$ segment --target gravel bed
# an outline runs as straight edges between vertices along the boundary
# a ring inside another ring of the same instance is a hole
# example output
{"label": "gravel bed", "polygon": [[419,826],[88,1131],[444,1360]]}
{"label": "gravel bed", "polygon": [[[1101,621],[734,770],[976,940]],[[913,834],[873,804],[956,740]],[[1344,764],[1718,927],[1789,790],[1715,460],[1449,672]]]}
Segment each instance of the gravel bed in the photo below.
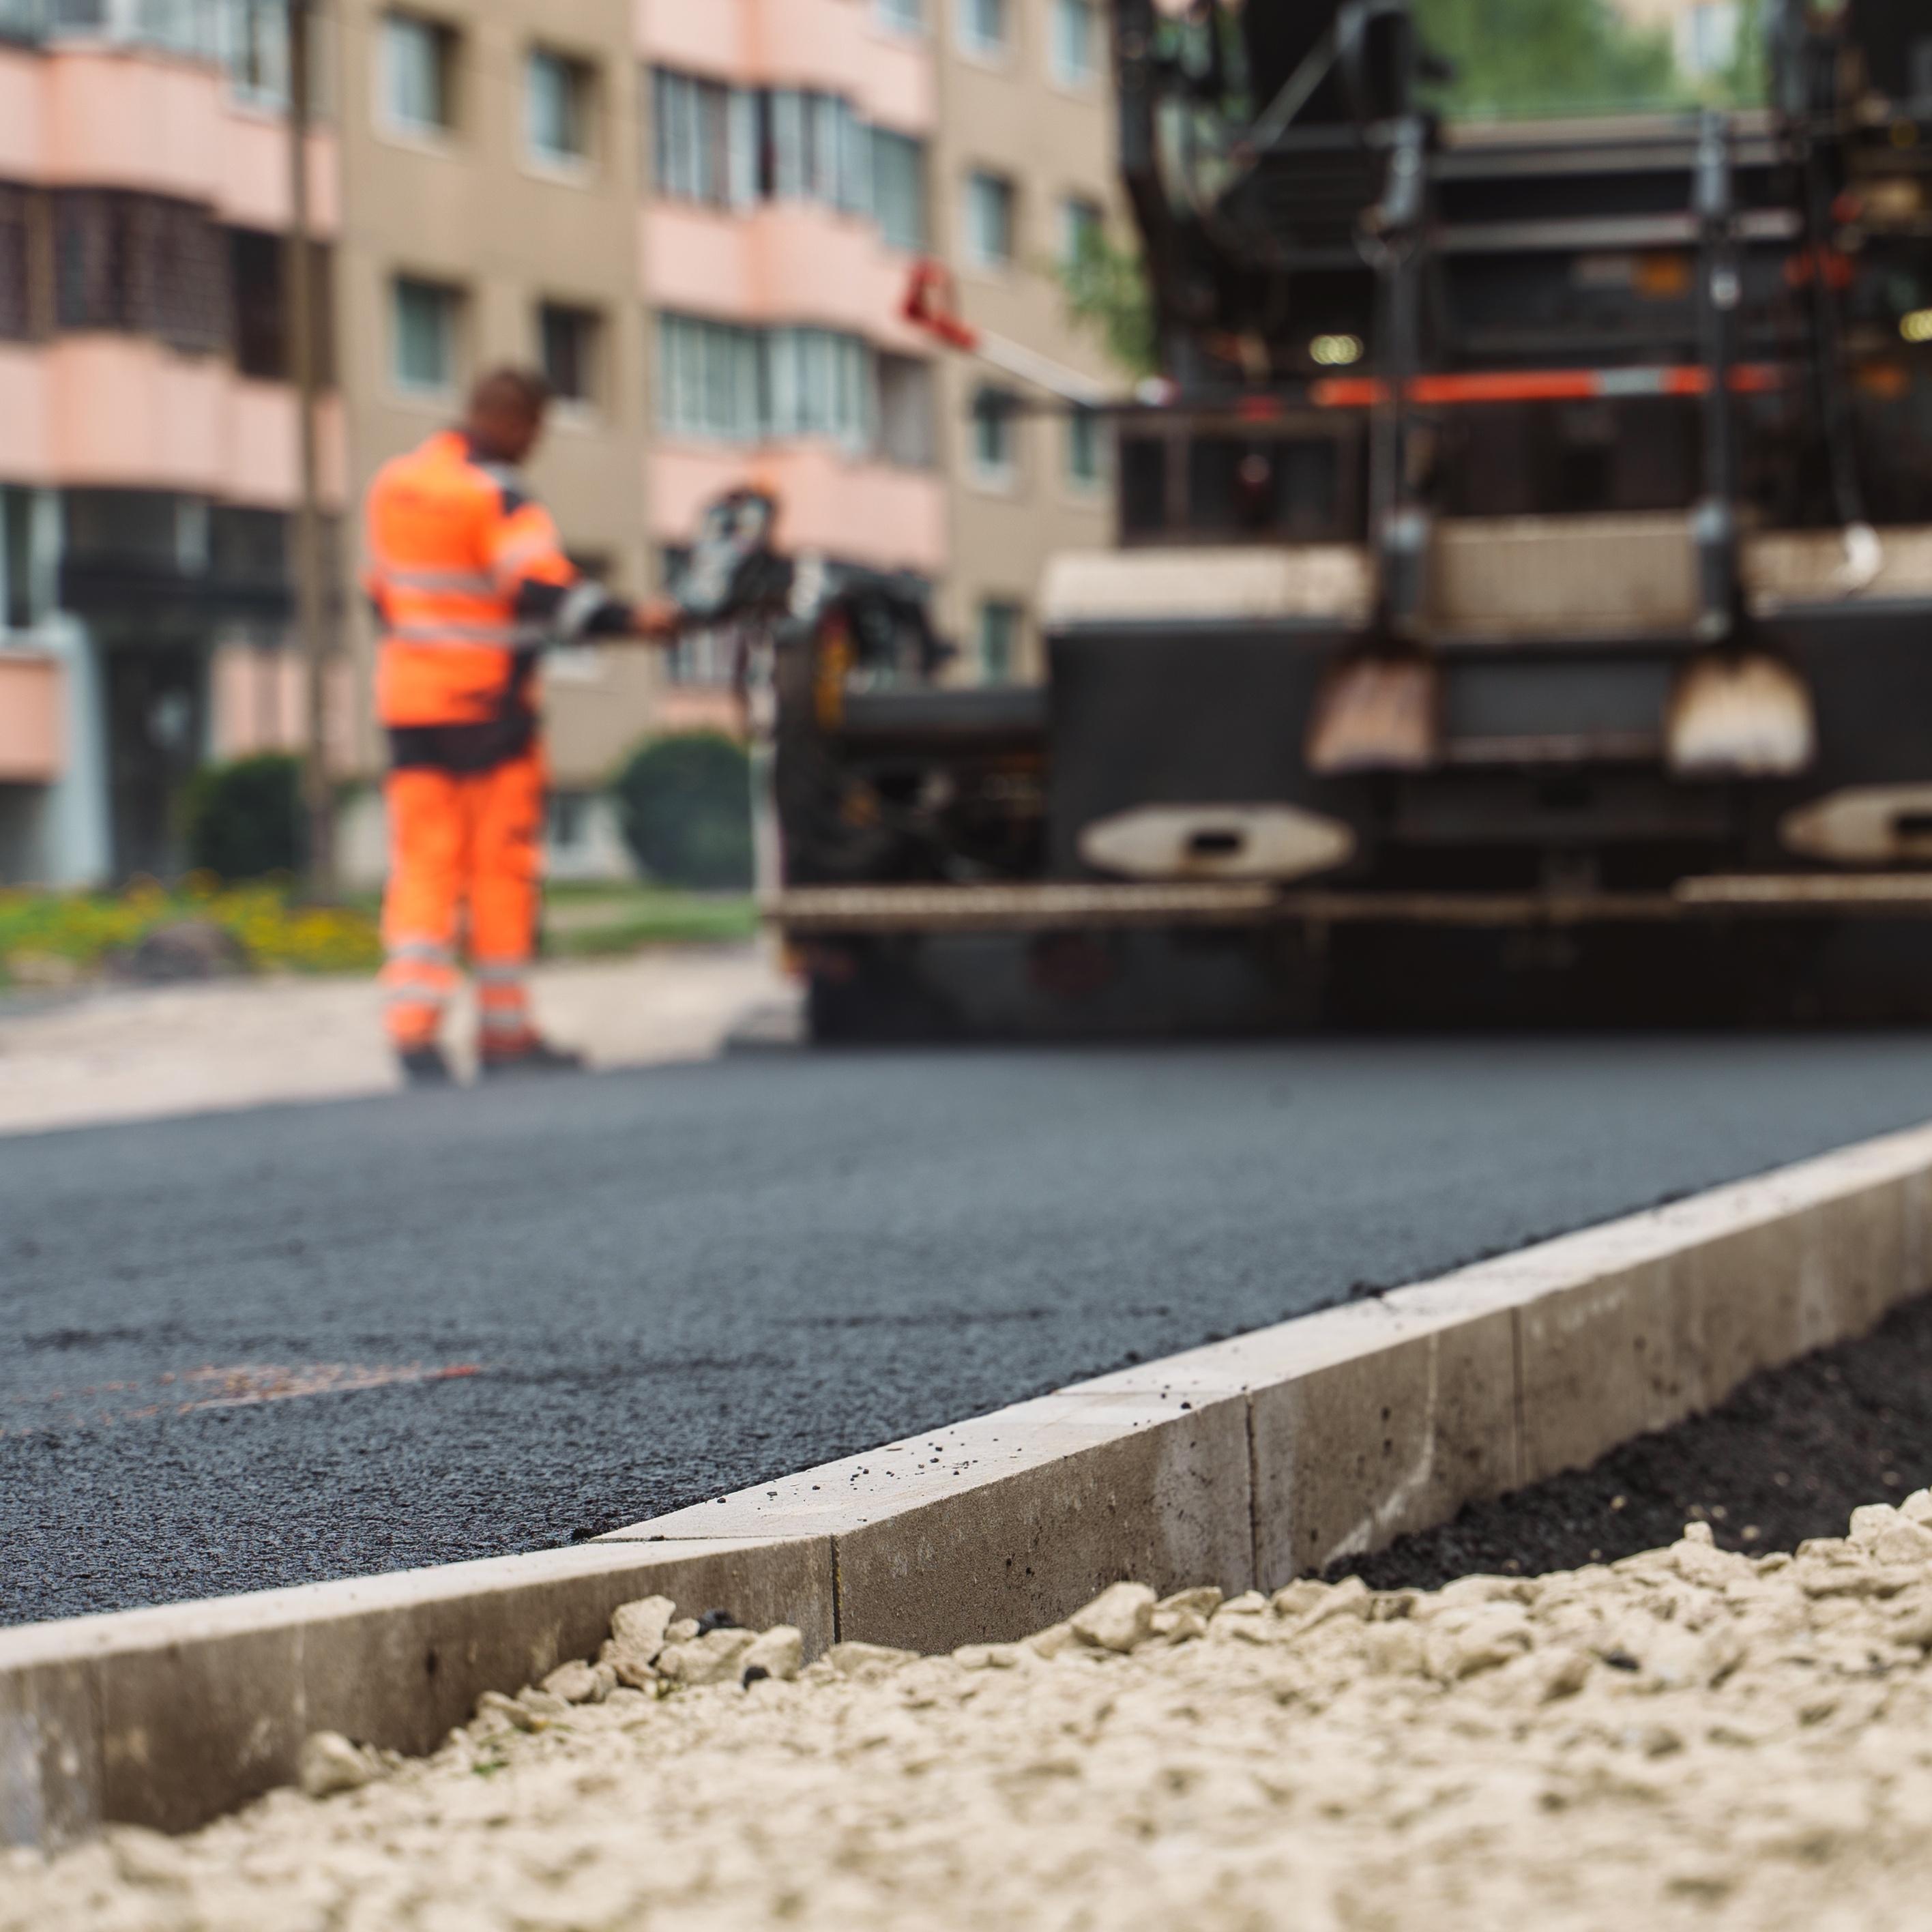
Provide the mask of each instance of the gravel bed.
{"label": "gravel bed", "polygon": [[620,1610],[604,1653],[514,1700],[493,1695],[434,1759],[405,1765],[330,1736],[310,1740],[304,1793],[286,1791],[184,1840],[128,1829],[49,1864],[22,1852],[0,1863],[0,1932],[76,1927],[262,1932],[568,1932],[785,1926],[1352,1932],[1718,1925],[1834,1932],[1924,1922],[1932,1870],[1932,1490],[1856,1514],[1850,1535],[1756,1558],[1720,1550],[1703,1523],[1668,1548],[1545,1578],[1466,1576],[1435,1594],[1303,1581],[1266,1600],[1116,1586],[1075,1618],[1026,1642],[923,1660],[849,1643],[799,1673],[796,1632],[702,1629],[658,1598]]}
{"label": "gravel bed", "polygon": [[1586,1471],[1556,1477],[1502,1498],[1467,1507],[1450,1522],[1341,1566],[1379,1588],[1434,1588],[1473,1571],[1530,1574],[1622,1558],[1672,1538],[1685,1522],[1708,1522],[1718,1546],[1757,1555],[1837,1534],[1852,1510],[1874,1496],[1894,1501],[1925,1473],[1932,1441],[1932,1295],[1899,1308],[1873,1334],[1754,1376],[1716,1411],[1617,1448]]}

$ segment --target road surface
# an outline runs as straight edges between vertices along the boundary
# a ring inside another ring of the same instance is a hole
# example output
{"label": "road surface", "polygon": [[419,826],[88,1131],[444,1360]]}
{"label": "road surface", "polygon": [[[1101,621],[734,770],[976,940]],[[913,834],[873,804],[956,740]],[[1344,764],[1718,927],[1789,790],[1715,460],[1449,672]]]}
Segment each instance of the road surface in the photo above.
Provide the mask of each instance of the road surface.
{"label": "road surface", "polygon": [[554,1545],[1107,1370],[1394,1283],[1932,1115],[1932,1036],[1340,1040],[1202,1049],[763,1054],[520,1087],[337,1102],[0,1138],[0,1622],[56,1616]]}

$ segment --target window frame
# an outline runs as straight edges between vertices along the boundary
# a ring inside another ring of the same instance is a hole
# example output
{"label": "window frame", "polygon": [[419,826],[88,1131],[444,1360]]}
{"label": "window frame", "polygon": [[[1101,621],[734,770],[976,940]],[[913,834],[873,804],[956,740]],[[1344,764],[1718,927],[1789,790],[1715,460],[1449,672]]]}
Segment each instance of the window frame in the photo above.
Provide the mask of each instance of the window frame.
{"label": "window frame", "polygon": [[[1015,0],[953,0],[955,14],[955,41],[959,52],[967,58],[987,64],[1004,65],[1014,58],[1016,43]],[[982,7],[992,7],[998,14],[998,34],[990,38],[980,34],[976,17]]]}
{"label": "window frame", "polygon": [[[975,623],[975,668],[982,686],[999,686],[1016,682],[1025,633],[1026,608],[1023,602],[1011,596],[989,596],[980,598]],[[991,646],[996,617],[1005,620],[999,627],[1003,634],[999,656],[1004,660],[996,668]]]}
{"label": "window frame", "polygon": [[[917,255],[926,254],[932,246],[930,144],[921,136],[906,134],[896,129],[875,124],[870,128],[872,163],[871,218],[884,246],[899,252]],[[882,184],[893,176],[893,170],[880,166],[882,152],[910,161],[910,205],[916,219],[909,228],[889,223],[885,210],[886,196]]]}
{"label": "window frame", "polygon": [[929,31],[929,0],[873,0],[872,11],[872,25],[880,32],[908,38],[923,38]]}
{"label": "window frame", "polygon": [[[592,418],[603,412],[608,398],[608,320],[604,311],[594,304],[545,296],[539,297],[534,308],[537,364],[550,386],[555,411],[562,420]],[[583,366],[584,378],[580,388],[574,392],[560,384],[554,371],[550,350],[550,328],[554,320],[582,332],[574,352]]]}
{"label": "window frame", "polygon": [[[1051,0],[1048,28],[1048,74],[1053,84],[1065,91],[1084,93],[1093,91],[1100,78],[1101,64],[1095,47],[1101,24],[1098,11],[1092,0]],[[1078,66],[1070,66],[1064,60],[1063,22],[1076,11],[1084,20],[1081,61]]]}
{"label": "window frame", "polygon": [[[1108,425],[1101,410],[1076,404],[1070,408],[1064,420],[1062,472],[1063,481],[1069,493],[1083,501],[1104,496],[1108,487]],[[1084,469],[1078,460],[1084,442],[1091,455],[1090,466]]]}
{"label": "window frame", "polygon": [[1080,262],[1084,237],[1090,233],[1100,242],[1104,244],[1107,232],[1107,212],[1103,204],[1090,194],[1070,189],[1060,195],[1058,204],[1058,254],[1060,264],[1064,269],[1076,267]]}
{"label": "window frame", "polygon": [[[600,88],[598,66],[595,61],[548,42],[533,41],[525,46],[520,70],[524,162],[528,168],[550,178],[581,178],[595,173],[598,162]],[[564,112],[578,144],[566,149],[544,146],[539,136],[537,76],[540,68],[554,69],[562,80]]]}
{"label": "window frame", "polygon": [[[980,273],[1004,274],[1013,270],[1018,260],[1019,217],[1018,184],[1013,177],[976,164],[968,168],[965,178],[963,230],[965,260],[968,267]],[[980,190],[992,190],[994,200],[1001,210],[1004,253],[988,254],[981,246]]]}
{"label": "window frame", "polygon": [[[463,285],[400,268],[390,277],[388,378],[392,389],[398,394],[413,400],[443,403],[456,393],[461,386],[465,361],[464,326],[467,296]],[[442,303],[447,367],[445,379],[436,382],[418,382],[405,374],[404,309],[406,290],[437,296]]]}
{"label": "window frame", "polygon": [[[1002,495],[1016,494],[1020,482],[1021,455],[1017,428],[1020,402],[1013,392],[993,383],[984,383],[975,390],[970,404],[968,454],[971,480],[980,490]],[[986,450],[983,432],[987,424],[998,425],[999,454],[989,458]]]}
{"label": "window frame", "polygon": [[[462,108],[459,69],[463,35],[460,27],[434,14],[408,7],[386,7],[380,15],[376,44],[378,124],[382,132],[391,137],[436,147],[452,144],[460,135]],[[425,36],[432,51],[441,118],[424,121],[398,111],[396,29],[411,28]]]}

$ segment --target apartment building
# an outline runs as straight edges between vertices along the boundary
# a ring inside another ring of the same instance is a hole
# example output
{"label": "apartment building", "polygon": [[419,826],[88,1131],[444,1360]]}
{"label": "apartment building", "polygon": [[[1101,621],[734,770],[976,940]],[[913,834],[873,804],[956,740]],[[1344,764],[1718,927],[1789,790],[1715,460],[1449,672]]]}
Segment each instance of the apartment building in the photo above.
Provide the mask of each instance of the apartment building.
{"label": "apartment building", "polygon": [[[642,508],[643,343],[636,310],[639,137],[631,0],[494,0],[386,5],[382,0],[332,0],[344,210],[336,306],[344,348],[346,428],[357,497],[380,465],[450,421],[476,371],[503,361],[539,364],[559,398],[531,474],[578,560],[615,586],[638,594],[649,580]],[[546,667],[556,864],[566,872],[621,868],[622,855],[600,790],[622,754],[649,728],[662,670],[654,653],[614,650],[560,654]],[[380,771],[383,750],[368,697],[376,639],[367,611],[357,606],[349,631],[356,679],[356,771]],[[352,875],[380,872],[382,849],[379,800],[368,788],[346,816],[342,857]]]}
{"label": "apartment building", "polygon": [[[963,314],[975,327],[1023,345],[1087,377],[1121,383],[1091,332],[1072,325],[1060,272],[1094,230],[1124,236],[1127,219],[1117,182],[1107,11],[1084,0],[945,0],[951,17],[936,32],[940,112],[934,153],[934,242],[957,277]],[[1037,394],[956,356],[941,364],[942,440],[950,483],[951,556],[938,603],[942,624],[963,644],[964,674],[992,681],[1044,674],[1034,595],[1048,557],[1060,550],[1103,548],[1112,539],[1112,468],[1104,425],[1092,415],[1042,406]]]}
{"label": "apartment building", "polygon": [[[1048,553],[1107,540],[1109,484],[1104,434],[913,329],[900,314],[914,263],[937,255],[970,322],[1089,374],[1106,373],[1096,344],[1067,324],[1058,264],[1094,224],[1118,221],[1102,8],[1075,0],[317,0],[317,124],[309,164],[328,380],[321,422],[340,657],[330,694],[333,758],[345,779],[374,780],[382,760],[368,697],[376,638],[357,593],[352,508],[379,464],[448,419],[478,369],[506,358],[540,363],[560,399],[533,478],[581,561],[628,593],[662,583],[718,491],[749,482],[778,494],[788,545],[914,573],[931,583],[964,679],[1038,676],[1034,596]],[[290,646],[289,514],[296,493],[296,409],[287,379],[280,234],[288,218],[284,0],[0,0],[0,877],[83,880],[176,866],[172,800],[198,761],[303,740],[302,667]],[[560,655],[546,668],[554,779],[553,861],[566,872],[622,866],[603,785],[624,752],[652,730],[738,724],[728,640],[700,636],[670,655],[614,647]],[[344,821],[344,856],[353,876],[381,867],[380,794],[362,782]]]}
{"label": "apartment building", "polygon": [[[288,224],[289,169],[280,107],[286,69],[280,5],[248,0],[0,0],[0,877],[81,882],[172,866],[172,806],[182,781],[201,758],[282,733],[299,682],[280,638],[289,616],[288,523],[297,492],[297,412],[289,383],[280,230]],[[308,157],[323,289],[339,212],[334,137],[321,131]],[[328,503],[340,508],[346,483],[341,414],[332,398],[321,412],[322,472]]]}
{"label": "apartment building", "polygon": [[[656,391],[646,466],[648,518],[661,552],[674,554],[707,497],[732,481],[758,480],[784,500],[787,542],[930,579],[941,626],[962,646],[956,675],[994,680],[1040,674],[1034,594],[1046,556],[1056,548],[1105,542],[1109,524],[1105,438],[1096,421],[1037,412],[1034,396],[905,325],[900,314],[914,262],[934,256],[951,270],[965,318],[1085,374],[1106,373],[1094,344],[1068,326],[1058,266],[1090,225],[1117,218],[1104,10],[1088,0],[641,0],[638,20],[652,134],[639,271],[653,333]],[[702,644],[678,660],[666,715],[698,712],[701,680],[725,674]]]}

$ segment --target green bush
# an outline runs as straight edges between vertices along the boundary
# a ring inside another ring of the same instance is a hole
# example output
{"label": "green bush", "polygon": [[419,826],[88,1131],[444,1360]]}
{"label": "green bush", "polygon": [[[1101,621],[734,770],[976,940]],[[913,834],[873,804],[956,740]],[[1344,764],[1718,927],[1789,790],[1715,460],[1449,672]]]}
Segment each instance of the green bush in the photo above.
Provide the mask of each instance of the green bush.
{"label": "green bush", "polygon": [[742,746],[720,734],[696,733],[663,737],[644,745],[630,759],[613,784],[625,840],[640,869],[659,882],[695,889],[743,890],[752,882],[752,842],[748,757]]}
{"label": "green bush", "polygon": [[191,865],[229,882],[300,872],[305,847],[300,766],[294,757],[269,753],[202,768],[192,778],[184,798],[184,830]]}

